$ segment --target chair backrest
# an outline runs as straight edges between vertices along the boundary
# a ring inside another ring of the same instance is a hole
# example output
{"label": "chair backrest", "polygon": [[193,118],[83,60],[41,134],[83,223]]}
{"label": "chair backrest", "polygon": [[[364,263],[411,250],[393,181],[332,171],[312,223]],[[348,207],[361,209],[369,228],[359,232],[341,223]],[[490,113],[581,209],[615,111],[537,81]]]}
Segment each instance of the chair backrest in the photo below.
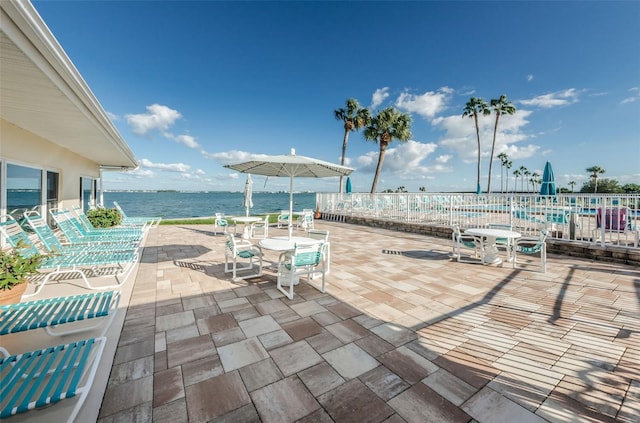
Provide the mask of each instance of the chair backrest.
{"label": "chair backrest", "polygon": [[548,230],[542,229],[539,236],[536,244],[532,246],[526,246],[528,247],[520,246],[518,249],[519,252],[529,254],[533,254],[537,253],[541,251],[546,241],[548,234]]}
{"label": "chair backrest", "polygon": [[51,252],[63,249],[63,247],[58,238],[39,213],[35,211],[27,211],[24,216],[27,222],[36,234],[44,247]]}
{"label": "chair backrest", "polygon": [[49,212],[67,240],[72,243],[84,242],[80,234],[76,228],[68,219],[68,214],[63,210],[51,208]]}
{"label": "chair backrest", "polygon": [[127,218],[126,214],[119,204],[118,205],[117,201],[113,201],[113,203],[116,208],[120,213],[121,214],[123,219],[125,219]]}
{"label": "chair backrest", "polygon": [[319,265],[323,257],[323,253],[325,246],[325,242],[315,244],[296,244],[292,257],[292,262],[296,267],[309,266],[315,267]]}
{"label": "chair backrest", "polygon": [[216,218],[215,223],[218,226],[224,227],[228,225],[228,221],[226,219],[222,218]]}
{"label": "chair backrest", "polygon": [[310,238],[323,240],[324,242],[328,242],[329,232],[330,231],[324,230],[310,229],[308,232],[308,237]]}
{"label": "chair backrest", "polygon": [[6,221],[0,222],[0,231],[10,245],[20,253],[24,257],[29,257],[33,255],[39,254],[39,251],[28,235],[19,224],[11,215],[0,216],[0,221],[3,217]]}
{"label": "chair backrest", "polygon": [[497,229],[508,230],[512,230],[512,225],[508,224],[494,223],[487,223],[486,226],[486,228],[491,229]]}
{"label": "chair backrest", "polygon": [[606,209],[603,218],[603,213],[602,208],[598,208],[596,212],[596,227],[601,229],[603,225],[602,221],[604,217],[604,227],[605,231],[618,232],[623,232],[626,230],[627,220],[627,208],[614,208]]}
{"label": "chair backrest", "polygon": [[96,229],[90,221],[80,206],[72,206],[73,211],[77,217],[77,218],[82,225],[88,230],[92,230]]}

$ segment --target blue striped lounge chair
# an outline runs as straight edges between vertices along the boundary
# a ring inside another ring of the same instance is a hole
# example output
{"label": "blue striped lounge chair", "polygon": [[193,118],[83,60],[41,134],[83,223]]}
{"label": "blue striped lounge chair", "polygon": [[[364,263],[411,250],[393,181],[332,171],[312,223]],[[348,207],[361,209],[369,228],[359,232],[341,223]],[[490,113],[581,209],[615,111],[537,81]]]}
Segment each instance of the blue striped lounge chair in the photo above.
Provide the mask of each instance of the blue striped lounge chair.
{"label": "blue striped lounge chair", "polygon": [[[89,289],[96,290],[110,289],[121,286],[137,263],[139,256],[137,248],[136,250],[86,253],[54,254],[48,256],[41,264],[38,270],[46,274],[34,281],[38,284],[34,293],[22,295],[24,299],[39,294],[48,281],[54,276],[61,275],[79,275]],[[0,232],[12,247],[25,257],[29,257],[41,253],[26,233],[22,229],[15,220],[6,220],[0,223]],[[117,283],[107,286],[93,286],[87,277],[113,277]]]}
{"label": "blue striped lounge chair", "polygon": [[113,203],[116,208],[122,216],[122,225],[141,226],[145,226],[149,225],[150,228],[156,227],[161,223],[162,218],[158,216],[139,216],[131,217],[126,214],[118,202],[114,201]]}
{"label": "blue striped lounge chair", "polygon": [[70,217],[66,211],[51,209],[50,213],[65,237],[69,242],[78,243],[105,242],[142,242],[144,233],[138,231],[134,232],[122,232],[114,230],[98,231],[87,231],[74,217]]}

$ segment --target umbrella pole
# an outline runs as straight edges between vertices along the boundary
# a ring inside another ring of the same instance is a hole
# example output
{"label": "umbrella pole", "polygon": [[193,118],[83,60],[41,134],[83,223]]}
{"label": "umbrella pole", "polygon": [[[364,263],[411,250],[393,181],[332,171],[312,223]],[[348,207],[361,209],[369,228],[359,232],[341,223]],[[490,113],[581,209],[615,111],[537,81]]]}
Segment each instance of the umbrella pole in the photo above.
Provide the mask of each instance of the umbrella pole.
{"label": "umbrella pole", "polygon": [[293,238],[292,237],[293,225],[293,174],[290,178],[290,194],[289,215],[289,225],[288,229],[289,239]]}

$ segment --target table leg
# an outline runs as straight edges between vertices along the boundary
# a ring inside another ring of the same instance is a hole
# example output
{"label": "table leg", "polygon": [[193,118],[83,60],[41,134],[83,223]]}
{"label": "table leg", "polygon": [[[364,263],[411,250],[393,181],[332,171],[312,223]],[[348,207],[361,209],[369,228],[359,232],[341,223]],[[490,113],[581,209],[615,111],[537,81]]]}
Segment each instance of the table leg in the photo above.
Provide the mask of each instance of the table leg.
{"label": "table leg", "polygon": [[485,264],[497,264],[501,262],[501,260],[499,256],[499,252],[496,243],[496,237],[487,237],[487,241],[484,254],[484,260]]}

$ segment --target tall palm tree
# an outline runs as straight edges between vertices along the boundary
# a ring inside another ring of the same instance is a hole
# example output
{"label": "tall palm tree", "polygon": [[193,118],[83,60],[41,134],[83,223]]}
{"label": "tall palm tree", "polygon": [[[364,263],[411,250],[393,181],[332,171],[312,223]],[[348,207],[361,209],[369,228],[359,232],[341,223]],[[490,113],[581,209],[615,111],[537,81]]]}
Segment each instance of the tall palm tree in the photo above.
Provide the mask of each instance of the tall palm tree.
{"label": "tall palm tree", "polygon": [[508,160],[508,158],[507,154],[503,152],[503,153],[498,154],[497,158],[500,160],[501,164],[501,193],[505,192],[504,191],[504,180],[503,176],[505,165]]}
{"label": "tall palm tree", "polygon": [[540,179],[540,174],[537,172],[533,172],[531,176],[532,184],[532,190],[533,192],[537,192],[537,188],[536,185]]}
{"label": "tall palm tree", "polygon": [[[522,180],[523,186],[523,192],[524,190],[524,184],[526,180],[527,186],[527,193],[529,190],[529,182],[528,178],[530,177],[531,173],[532,172],[527,169],[525,167],[525,170],[523,172],[523,176],[524,176]],[[521,168],[522,170],[522,167]]]}
{"label": "tall palm tree", "polygon": [[511,160],[507,160],[505,163],[505,169],[506,167],[505,174],[505,193],[508,193],[509,173],[509,171],[512,166],[512,162]]}
{"label": "tall palm tree", "polygon": [[598,166],[593,166],[586,169],[586,171],[590,173],[590,175],[594,182],[594,193],[597,193],[597,188],[598,176],[599,174],[603,174],[605,173],[605,169]]}
{"label": "tall palm tree", "polygon": [[518,169],[517,169],[513,172],[514,178],[514,193],[516,192],[517,188],[517,183],[518,177],[522,175],[521,171]]}
{"label": "tall palm tree", "polygon": [[[344,165],[349,135],[351,131],[358,130],[369,124],[371,117],[369,110],[360,106],[359,102],[356,99],[350,98],[346,100],[346,107],[334,110],[334,117],[344,123],[344,133],[341,160],[341,165]],[[343,193],[343,176],[341,176],[339,182],[340,186],[338,192]]]}
{"label": "tall palm tree", "polygon": [[571,190],[572,194],[574,192],[574,188],[577,183],[575,181],[572,181],[568,182],[568,185],[571,186]]}
{"label": "tall palm tree", "polygon": [[477,137],[477,185],[476,192],[481,193],[480,183],[481,163],[481,144],[479,131],[478,116],[480,114],[485,115],[489,115],[491,112],[487,103],[481,98],[471,97],[468,103],[467,102],[463,111],[462,117],[473,117],[475,125]]}
{"label": "tall palm tree", "polygon": [[412,135],[411,130],[411,119],[410,115],[403,113],[392,107],[388,107],[378,113],[376,116],[372,117],[370,122],[364,129],[363,133],[365,140],[379,143],[380,151],[374,179],[372,184],[371,193],[375,193],[384,158],[388,145],[395,139],[401,142],[407,142]]}
{"label": "tall palm tree", "polygon": [[489,193],[491,192],[491,188],[492,166],[497,132],[499,119],[501,115],[506,114],[511,115],[515,114],[516,110],[515,106],[511,102],[507,101],[507,96],[503,94],[499,99],[491,99],[490,104],[495,114],[495,120],[493,138],[489,164],[488,182],[487,191]]}

